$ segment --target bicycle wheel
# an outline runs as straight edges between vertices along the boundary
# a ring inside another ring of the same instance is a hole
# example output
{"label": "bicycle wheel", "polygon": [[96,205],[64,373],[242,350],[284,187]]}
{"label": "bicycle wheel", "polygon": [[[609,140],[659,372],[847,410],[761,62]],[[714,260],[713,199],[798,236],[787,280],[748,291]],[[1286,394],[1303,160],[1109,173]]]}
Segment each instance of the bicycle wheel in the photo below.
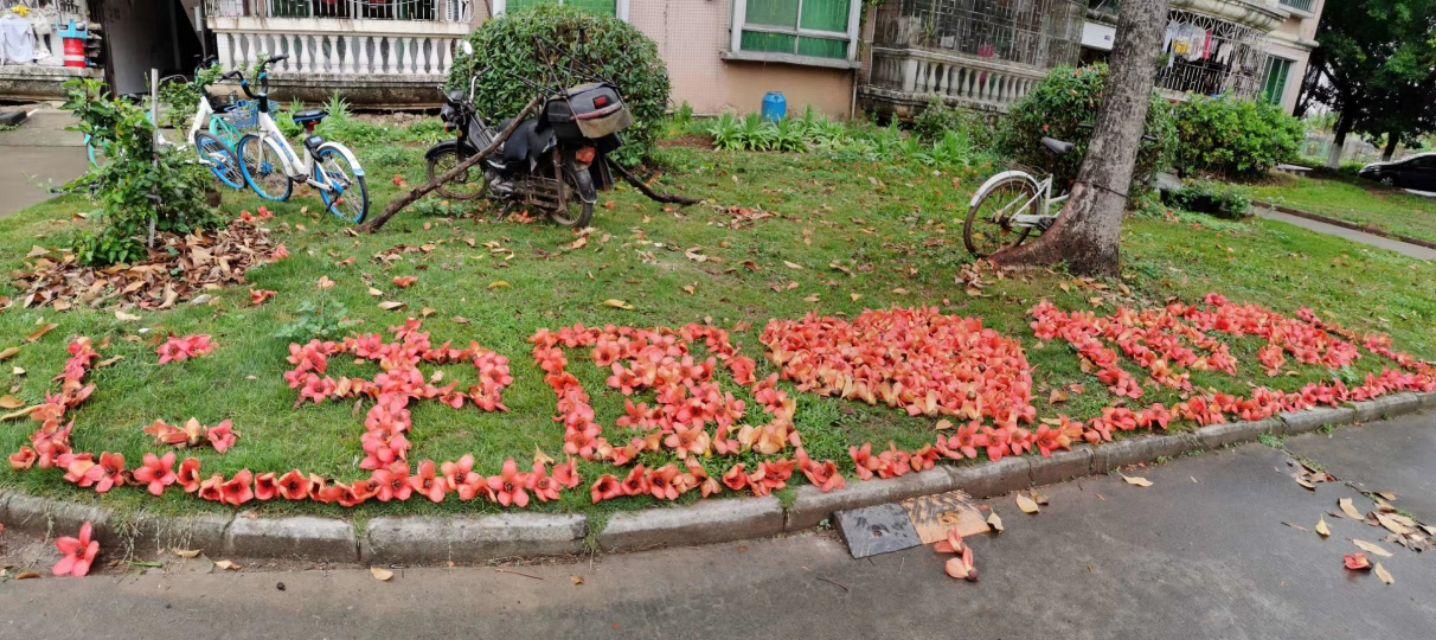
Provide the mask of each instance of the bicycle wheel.
{"label": "bicycle wheel", "polygon": [[318,162],[315,179],[330,186],[330,189],[321,189],[320,194],[328,210],[340,219],[353,224],[362,223],[367,215],[370,203],[365,179],[361,170],[350,161],[347,155],[334,146],[324,146],[319,149],[316,155]]}
{"label": "bicycle wheel", "polygon": [[1012,175],[986,187],[968,213],[963,226],[963,240],[968,251],[976,257],[986,257],[1006,247],[1019,245],[1030,235],[1031,227],[1018,227],[1011,224],[1013,216],[1024,213],[1039,214],[1040,204],[1036,186],[1031,179],[1021,175]]}
{"label": "bicycle wheel", "polygon": [[[483,196],[489,184],[481,166],[472,166],[454,180],[439,187],[436,191],[440,196],[448,199],[464,201],[476,199]],[[428,159],[427,166],[427,177],[430,182],[452,169],[466,159],[457,147],[450,146],[443,149]]]}
{"label": "bicycle wheel", "polygon": [[293,183],[285,173],[283,161],[276,146],[265,139],[249,134],[241,138],[236,148],[236,152],[245,180],[253,191],[263,199],[273,201],[286,201],[292,196]]}
{"label": "bicycle wheel", "polygon": [[202,131],[195,134],[194,142],[195,148],[200,157],[209,162],[209,170],[224,184],[233,189],[240,190],[245,188],[246,181],[237,156],[234,151],[213,135]]}

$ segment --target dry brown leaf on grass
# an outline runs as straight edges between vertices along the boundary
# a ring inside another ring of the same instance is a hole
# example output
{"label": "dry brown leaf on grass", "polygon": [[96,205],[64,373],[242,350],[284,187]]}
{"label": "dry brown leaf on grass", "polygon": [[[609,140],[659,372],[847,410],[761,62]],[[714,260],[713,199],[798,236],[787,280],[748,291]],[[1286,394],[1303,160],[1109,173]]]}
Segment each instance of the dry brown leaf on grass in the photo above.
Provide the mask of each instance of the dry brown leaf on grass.
{"label": "dry brown leaf on grass", "polygon": [[396,301],[383,301],[377,305],[381,310],[392,311],[400,309],[408,305],[407,303]]}
{"label": "dry brown leaf on grass", "polygon": [[0,398],[0,409],[11,410],[20,408],[26,405],[24,402],[10,395],[6,395]]}
{"label": "dry brown leaf on grass", "polygon": [[633,305],[621,299],[606,299],[601,303],[605,306],[612,308],[624,310],[632,310],[636,308]]}
{"label": "dry brown leaf on grass", "polygon": [[46,323],[38,328],[25,338],[26,342],[33,343],[38,341],[60,326],[56,323]]}
{"label": "dry brown leaf on grass", "polygon": [[488,285],[487,288],[490,290],[507,289],[511,287],[510,283],[504,280],[496,280]]}
{"label": "dry brown leaf on grass", "polygon": [[4,361],[14,357],[20,353],[20,347],[8,347],[0,351],[0,361]]}

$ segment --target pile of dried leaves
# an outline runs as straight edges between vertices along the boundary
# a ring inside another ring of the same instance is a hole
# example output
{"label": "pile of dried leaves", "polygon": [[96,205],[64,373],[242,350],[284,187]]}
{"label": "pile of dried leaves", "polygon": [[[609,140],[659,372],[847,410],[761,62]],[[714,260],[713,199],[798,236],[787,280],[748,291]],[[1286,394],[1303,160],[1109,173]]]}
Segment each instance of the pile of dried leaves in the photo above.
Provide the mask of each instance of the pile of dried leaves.
{"label": "pile of dried leaves", "polygon": [[163,309],[198,296],[200,292],[243,283],[246,270],[287,257],[287,250],[272,240],[268,229],[260,225],[260,219],[246,216],[217,231],[199,231],[188,235],[170,234],[162,235],[144,263],[97,268],[80,264],[73,253],[61,253],[37,247],[28,254],[27,268],[15,273],[16,284],[25,291],[16,303],[24,307],[51,307],[60,311],[76,307],[98,308],[115,304],[132,305],[147,309]]}

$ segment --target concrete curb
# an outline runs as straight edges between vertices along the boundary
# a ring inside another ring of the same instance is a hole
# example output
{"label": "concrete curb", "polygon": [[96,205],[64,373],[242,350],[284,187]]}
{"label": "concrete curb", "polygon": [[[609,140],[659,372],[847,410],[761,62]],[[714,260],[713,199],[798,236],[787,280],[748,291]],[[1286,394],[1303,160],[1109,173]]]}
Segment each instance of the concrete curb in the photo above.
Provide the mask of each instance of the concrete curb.
{"label": "concrete curb", "polygon": [[401,563],[415,564],[457,562],[475,563],[510,557],[574,555],[582,551],[588,530],[586,517],[581,515],[513,513],[473,518],[405,517],[384,517],[371,520],[359,545],[359,558],[372,564]]}
{"label": "concrete curb", "polygon": [[[1289,436],[1356,422],[1393,417],[1436,407],[1436,392],[1396,394],[1348,406],[1287,413],[1261,421],[1210,425],[1191,432],[1135,437],[1098,446],[1082,445],[1048,456],[1009,457],[994,463],[938,468],[889,480],[854,482],[846,488],[824,494],[811,486],[797,487],[786,508],[776,497],[724,499],[613,514],[595,538],[600,549],[610,552],[733,541],[799,531],[819,525],[835,512],[959,489],[979,499],[1089,475],[1110,473],[1122,467],[1253,441],[1264,435]],[[145,515],[124,518],[97,505],[38,497],[0,491],[0,522],[13,529],[46,535],[71,534],[88,520],[106,549],[138,550],[199,549],[211,556],[291,558],[315,561],[422,564],[453,562],[475,563],[507,558],[582,554],[591,533],[585,515],[511,513],[474,517],[380,517],[369,522],[362,535],[351,521],[313,517],[257,518],[245,513],[168,517]]]}

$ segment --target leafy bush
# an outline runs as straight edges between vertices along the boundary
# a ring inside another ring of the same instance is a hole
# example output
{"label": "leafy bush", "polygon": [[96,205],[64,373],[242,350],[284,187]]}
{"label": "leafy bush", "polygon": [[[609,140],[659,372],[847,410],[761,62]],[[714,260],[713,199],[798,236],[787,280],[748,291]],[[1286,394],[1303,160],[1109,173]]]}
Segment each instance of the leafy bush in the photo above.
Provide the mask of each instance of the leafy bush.
{"label": "leafy bush", "polygon": [[[1105,63],[1081,68],[1062,67],[1054,70],[1004,118],[998,133],[998,148],[1017,162],[1050,170],[1060,186],[1069,186],[1075,179],[1086,152],[1102,101],[1108,69]],[[1145,125],[1145,134],[1133,176],[1136,185],[1150,185],[1157,173],[1168,164],[1170,151],[1175,145],[1176,126],[1173,122],[1170,105],[1154,91]],[[1055,158],[1040,144],[1044,135],[1078,145],[1074,152]]]}
{"label": "leafy bush", "polygon": [[341,338],[348,329],[359,322],[348,317],[348,308],[338,301],[320,301],[306,300],[300,304],[296,319],[278,330],[274,336],[278,339],[291,343],[305,343],[311,340],[331,340]]}
{"label": "leafy bush", "polygon": [[210,173],[196,162],[192,151],[154,145],[154,127],[141,107],[109,96],[99,80],[78,78],[66,82],[67,101],[63,107],[76,115],[79,130],[91,136],[93,143],[102,147],[108,160],[75,182],[73,188],[90,192],[101,206],[103,229],[78,235],[72,246],[79,261],[98,267],[147,258],[147,246],[155,233],[185,233],[218,225],[219,218],[206,202],[206,192],[210,185]]}
{"label": "leafy bush", "polygon": [[217,65],[198,70],[197,82],[186,82],[182,77],[161,84],[158,93],[159,102],[166,107],[162,117],[165,126],[183,130],[188,128],[203,94],[203,88],[218,80],[223,71],[221,67]]}
{"label": "leafy bush", "polygon": [[945,138],[948,133],[959,133],[974,145],[983,148],[990,148],[996,139],[996,130],[990,117],[975,111],[950,105],[941,99],[935,97],[912,121],[913,132],[920,138],[930,142],[936,142]]}
{"label": "leafy bush", "polygon": [[1305,136],[1303,124],[1274,105],[1227,98],[1210,98],[1197,96],[1177,107],[1176,114],[1179,142],[1176,158],[1177,167],[1184,174],[1207,172],[1226,177],[1252,177],[1264,175],[1278,163],[1291,161],[1298,153]]}
{"label": "leafy bush", "polygon": [[1251,196],[1250,191],[1242,187],[1212,180],[1197,180],[1185,184],[1182,188],[1163,193],[1163,201],[1172,207],[1209,214],[1226,219],[1242,219],[1251,216]]}
{"label": "leafy bush", "polygon": [[450,87],[466,89],[477,72],[476,105],[481,115],[494,122],[513,116],[537,94],[533,85],[545,85],[549,91],[599,79],[616,85],[635,118],[635,125],[622,134],[626,146],[618,152],[621,161],[633,161],[648,157],[663,125],[670,89],[668,75],[654,42],[628,23],[610,16],[600,16],[568,6],[544,5],[511,13],[487,21],[469,38],[476,54],[458,59],[449,78]]}

